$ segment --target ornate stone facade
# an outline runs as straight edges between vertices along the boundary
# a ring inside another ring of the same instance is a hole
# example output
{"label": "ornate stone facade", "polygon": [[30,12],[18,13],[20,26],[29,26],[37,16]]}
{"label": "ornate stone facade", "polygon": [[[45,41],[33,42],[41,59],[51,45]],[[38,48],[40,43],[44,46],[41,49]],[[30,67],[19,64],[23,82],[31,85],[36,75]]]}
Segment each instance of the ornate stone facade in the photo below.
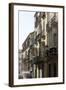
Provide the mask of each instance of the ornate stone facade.
{"label": "ornate stone facade", "polygon": [[35,25],[34,32],[31,32],[28,36],[24,42],[22,46],[23,48],[22,52],[23,58],[22,58],[24,65],[24,71],[29,71],[32,76],[32,78],[36,78],[49,77],[57,77],[58,75],[58,13],[48,12],[36,12],[34,16],[35,20]]}

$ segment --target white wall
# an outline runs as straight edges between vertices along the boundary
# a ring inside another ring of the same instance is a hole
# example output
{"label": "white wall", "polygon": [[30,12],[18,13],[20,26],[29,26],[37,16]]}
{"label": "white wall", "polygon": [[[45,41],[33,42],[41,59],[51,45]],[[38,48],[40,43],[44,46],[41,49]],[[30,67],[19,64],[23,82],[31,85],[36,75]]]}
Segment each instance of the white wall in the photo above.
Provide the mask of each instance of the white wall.
{"label": "white wall", "polygon": [[[9,54],[8,49],[9,51],[8,44],[9,43],[8,40],[9,40],[8,33],[8,26],[9,28],[8,23],[9,25],[8,19],[9,21],[8,16],[8,3],[13,1],[14,2],[29,3],[34,3],[45,4],[49,4],[54,5],[52,4],[59,5],[65,5],[66,8],[66,1],[65,3],[66,0],[0,0],[0,90],[9,90],[12,88],[8,87],[8,62],[9,58],[8,60],[9,55],[7,54]],[[45,90],[43,89],[47,90],[51,89],[49,90],[58,90],[56,89],[61,90],[65,90],[66,86],[66,84],[63,85],[55,85],[45,86],[41,86],[27,87],[13,88],[13,90],[34,90],[35,88],[35,90],[39,89],[40,90],[40,89]],[[66,19],[65,20],[66,22]],[[66,36],[65,37],[66,39]]]}

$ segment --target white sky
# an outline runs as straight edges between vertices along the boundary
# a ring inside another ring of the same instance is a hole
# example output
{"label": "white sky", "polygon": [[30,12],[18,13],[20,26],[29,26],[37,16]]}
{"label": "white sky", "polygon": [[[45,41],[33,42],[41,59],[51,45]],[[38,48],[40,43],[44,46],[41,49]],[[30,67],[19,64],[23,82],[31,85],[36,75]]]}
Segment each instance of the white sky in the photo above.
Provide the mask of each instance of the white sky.
{"label": "white sky", "polygon": [[29,34],[30,32],[34,31],[34,16],[35,12],[23,11],[19,11],[19,48],[20,50],[22,48],[22,44],[25,40]]}

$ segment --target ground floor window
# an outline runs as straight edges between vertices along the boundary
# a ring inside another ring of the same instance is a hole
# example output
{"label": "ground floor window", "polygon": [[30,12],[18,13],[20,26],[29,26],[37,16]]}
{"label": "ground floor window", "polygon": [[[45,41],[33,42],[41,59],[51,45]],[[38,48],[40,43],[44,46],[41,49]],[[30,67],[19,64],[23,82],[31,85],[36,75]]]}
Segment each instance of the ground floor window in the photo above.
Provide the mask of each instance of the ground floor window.
{"label": "ground floor window", "polygon": [[48,72],[48,76],[51,77],[51,64],[49,64],[48,69],[49,69]]}
{"label": "ground floor window", "polygon": [[52,63],[48,65],[48,77],[57,77],[57,64],[56,63]]}
{"label": "ground floor window", "polygon": [[57,66],[55,62],[53,66],[54,71],[54,75],[52,76],[56,77],[57,75],[57,69],[56,68]]}

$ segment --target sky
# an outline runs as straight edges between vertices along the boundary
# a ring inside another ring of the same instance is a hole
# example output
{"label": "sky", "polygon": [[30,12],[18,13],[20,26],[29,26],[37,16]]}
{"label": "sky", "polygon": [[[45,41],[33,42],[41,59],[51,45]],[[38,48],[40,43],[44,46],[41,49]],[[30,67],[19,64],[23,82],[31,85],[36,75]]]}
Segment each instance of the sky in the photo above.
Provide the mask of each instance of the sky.
{"label": "sky", "polygon": [[35,12],[25,11],[19,11],[19,49],[22,49],[22,45],[25,40],[29,34],[30,32],[34,31],[34,16]]}

